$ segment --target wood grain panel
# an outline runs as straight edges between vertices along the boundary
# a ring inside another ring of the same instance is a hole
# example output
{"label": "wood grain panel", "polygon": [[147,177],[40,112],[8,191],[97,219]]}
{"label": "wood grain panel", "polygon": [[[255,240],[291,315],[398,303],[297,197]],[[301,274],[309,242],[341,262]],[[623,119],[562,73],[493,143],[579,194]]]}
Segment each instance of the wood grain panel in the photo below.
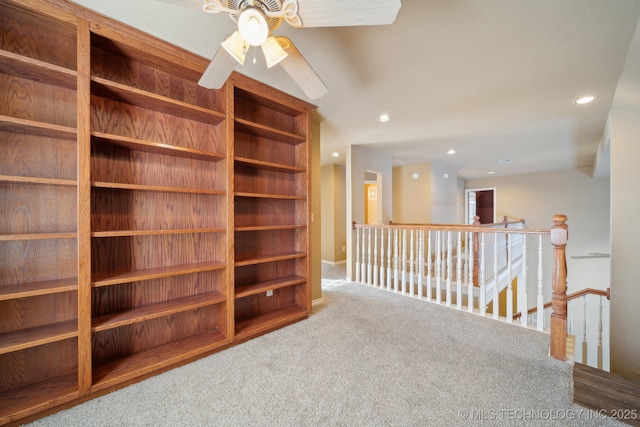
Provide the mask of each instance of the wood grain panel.
{"label": "wood grain panel", "polygon": [[243,227],[274,225],[304,225],[304,222],[300,223],[297,214],[298,206],[302,205],[301,201],[293,200],[272,199],[246,198],[240,197],[235,200],[234,218],[236,228]]}
{"label": "wood grain panel", "polygon": [[297,234],[297,230],[286,229],[286,230],[248,231],[240,233],[236,233],[235,250],[235,255],[236,259],[245,259],[258,258],[266,256],[300,252],[296,250],[298,245],[296,241]]}
{"label": "wood grain panel", "polygon": [[76,189],[72,187],[23,184],[0,183],[0,234],[37,233],[68,232],[74,232],[77,226],[76,203]]}
{"label": "wood grain panel", "polygon": [[0,355],[0,393],[5,392],[47,380],[77,369],[77,339],[66,340],[11,353]]}
{"label": "wood grain panel", "polygon": [[226,191],[226,181],[221,177],[222,173],[212,162],[181,157],[166,156],[159,154],[143,152],[103,143],[93,143],[92,147],[91,168],[91,180],[95,181],[170,187],[190,188],[208,190]]}
{"label": "wood grain panel", "polygon": [[226,254],[225,244],[226,240],[225,233],[201,233],[195,234],[160,235],[124,237],[92,238],[92,274],[97,275],[146,269],[151,268],[189,264],[210,261],[224,261]]}
{"label": "wood grain panel", "polygon": [[0,265],[0,285],[11,285],[67,278],[77,277],[77,245],[75,239],[56,239],[54,240],[39,240],[5,241],[0,242],[0,257],[3,261]]}
{"label": "wood grain panel", "polygon": [[300,173],[296,174],[252,168],[236,165],[235,170],[235,192],[246,193],[255,193],[277,195],[299,196],[302,197],[306,196],[306,188],[304,184],[307,173]]}
{"label": "wood grain panel", "polygon": [[72,90],[57,86],[53,86],[30,80],[2,73],[0,77],[0,114],[21,119],[31,120],[65,126],[76,127],[76,92]]}
{"label": "wood grain panel", "polygon": [[283,131],[299,135],[305,135],[306,128],[301,129],[299,125],[300,121],[295,119],[304,114],[299,110],[293,109],[286,105],[265,97],[235,87],[235,98],[234,111],[235,117],[271,127]]}
{"label": "wood grain panel", "polygon": [[123,358],[132,354],[137,353],[190,336],[216,329],[216,311],[221,308],[215,305],[168,316],[95,333],[93,340],[93,359],[94,367],[105,363]]}
{"label": "wood grain panel", "polygon": [[200,86],[194,81],[190,81],[181,77],[134,60],[123,52],[118,52],[118,47],[105,38],[94,35],[94,44],[105,47],[105,49],[93,48],[92,53],[92,75],[184,102],[220,112],[224,111],[224,102],[219,91],[210,91]]}
{"label": "wood grain panel", "polygon": [[226,293],[225,284],[226,276],[224,270],[218,270],[185,275],[175,276],[143,281],[138,281],[120,285],[92,288],[92,311],[95,317],[108,313],[122,311],[132,308],[167,301],[172,299],[199,295],[216,291]]}
{"label": "wood grain panel", "polygon": [[296,275],[296,260],[283,260],[274,262],[257,264],[238,267],[235,268],[235,275],[234,277],[236,289],[253,283],[271,280],[284,277],[288,277]]}
{"label": "wood grain panel", "polygon": [[59,139],[27,134],[0,131],[0,175],[10,175],[30,177],[41,177],[76,180],[76,160],[75,141],[64,139]]}
{"label": "wood grain panel", "polygon": [[246,133],[236,132],[234,138],[235,148],[235,156],[259,160],[267,162],[302,168],[306,168],[304,157],[299,155],[295,145],[278,142],[273,140],[250,135]]}
{"label": "wood grain panel", "polygon": [[129,191],[94,188],[91,194],[92,215],[91,220],[91,231],[134,230],[165,230],[211,228],[224,228],[226,224],[226,199],[220,196],[193,194]]}
{"label": "wood grain panel", "polygon": [[12,300],[0,301],[0,334],[41,326],[53,323],[63,322],[69,320],[73,320],[77,318],[77,293],[73,292],[63,292],[65,293],[52,294],[26,298],[21,298]]}
{"label": "wood grain panel", "polygon": [[274,290],[272,296],[266,296],[266,292],[241,298],[236,300],[235,307],[235,322],[242,322],[248,319],[295,305],[296,305],[296,288],[304,285],[304,283]]}
{"label": "wood grain panel", "polygon": [[0,49],[71,69],[76,70],[76,51],[75,28],[57,21],[40,16],[36,17],[32,14],[26,11],[0,4]]}
{"label": "wood grain panel", "polygon": [[95,131],[114,134],[132,138],[213,152],[225,153],[225,140],[223,130],[224,126],[217,126],[187,119],[133,106],[125,103],[114,101],[96,96],[92,96],[91,128]]}

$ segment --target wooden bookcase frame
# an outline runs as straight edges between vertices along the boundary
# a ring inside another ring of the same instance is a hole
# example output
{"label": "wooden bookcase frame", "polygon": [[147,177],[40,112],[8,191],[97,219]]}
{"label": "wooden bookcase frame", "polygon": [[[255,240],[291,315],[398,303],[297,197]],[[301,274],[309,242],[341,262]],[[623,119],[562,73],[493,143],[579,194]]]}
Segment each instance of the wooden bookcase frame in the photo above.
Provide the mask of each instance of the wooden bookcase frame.
{"label": "wooden bookcase frame", "polygon": [[196,85],[209,61],[64,0],[7,0],[0,7],[0,258],[0,425],[22,423],[180,365],[307,317],[311,309],[310,262],[310,118],[314,106],[234,72],[223,89],[210,91]]}

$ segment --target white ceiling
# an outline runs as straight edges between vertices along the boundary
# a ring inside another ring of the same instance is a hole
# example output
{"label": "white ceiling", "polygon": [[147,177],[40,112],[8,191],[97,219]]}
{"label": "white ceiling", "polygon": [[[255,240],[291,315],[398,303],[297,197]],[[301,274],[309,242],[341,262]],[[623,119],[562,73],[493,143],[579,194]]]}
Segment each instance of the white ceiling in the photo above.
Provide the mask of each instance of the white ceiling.
{"label": "white ceiling", "polygon": [[[437,161],[458,171],[458,176],[465,179],[484,177],[492,170],[496,176],[593,166],[608,114],[640,16],[640,0],[404,0],[395,23],[385,26],[293,29],[284,24],[275,33],[289,37],[330,90],[322,99],[314,100],[321,123],[322,164],[336,161],[330,154],[339,152],[343,163],[346,147],[355,144],[390,154],[397,165]],[[152,0],[75,0],[75,2],[211,59],[222,40],[234,30],[234,22],[225,15],[213,15]],[[304,99],[305,97],[280,66],[267,70],[258,49],[258,65],[247,62],[235,70]],[[597,95],[596,102],[582,106],[573,105],[574,99],[587,94]],[[380,124],[376,119],[380,113],[389,113],[392,121]],[[456,155],[446,155],[448,149],[456,149]],[[508,158],[511,163],[497,163]]]}

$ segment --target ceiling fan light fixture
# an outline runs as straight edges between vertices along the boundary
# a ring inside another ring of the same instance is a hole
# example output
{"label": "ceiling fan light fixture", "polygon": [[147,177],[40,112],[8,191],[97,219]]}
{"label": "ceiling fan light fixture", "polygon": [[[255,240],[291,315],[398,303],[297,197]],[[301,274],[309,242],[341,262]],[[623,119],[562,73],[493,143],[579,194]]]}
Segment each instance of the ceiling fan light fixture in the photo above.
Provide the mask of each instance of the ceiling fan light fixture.
{"label": "ceiling fan light fixture", "polygon": [[227,38],[221,45],[236,61],[243,65],[244,63],[247,51],[247,47],[245,41],[242,36],[237,30],[232,35]]}
{"label": "ceiling fan light fixture", "polygon": [[249,44],[253,46],[260,46],[266,41],[269,35],[269,27],[264,13],[259,8],[251,7],[243,11],[238,18],[238,30],[243,39]]}
{"label": "ceiling fan light fixture", "polygon": [[262,45],[262,50],[264,54],[266,60],[266,64],[268,68],[270,68],[277,64],[285,58],[287,57],[287,53],[278,42],[274,36],[270,36]]}

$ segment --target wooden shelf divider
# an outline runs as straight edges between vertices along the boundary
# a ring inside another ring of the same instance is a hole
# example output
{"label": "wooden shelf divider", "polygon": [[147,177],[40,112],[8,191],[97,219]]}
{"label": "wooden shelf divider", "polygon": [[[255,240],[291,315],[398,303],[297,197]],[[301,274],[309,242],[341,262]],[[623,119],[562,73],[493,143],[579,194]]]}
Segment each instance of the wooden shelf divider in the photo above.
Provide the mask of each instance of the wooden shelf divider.
{"label": "wooden shelf divider", "polygon": [[54,342],[66,339],[77,337],[78,333],[77,321],[74,320],[46,325],[44,326],[31,328],[20,331],[4,334],[0,334],[0,355]]}
{"label": "wooden shelf divider", "polygon": [[151,319],[171,315],[177,313],[220,303],[226,301],[226,297],[219,292],[213,292],[206,294],[201,294],[189,297],[180,298],[165,302],[141,306],[128,310],[116,313],[110,313],[94,317],[92,323],[92,332],[97,332]]}
{"label": "wooden shelf divider", "polygon": [[99,275],[92,278],[92,287],[108,286],[132,282],[134,281],[149,280],[158,278],[175,276],[222,269],[226,267],[226,264],[222,262],[202,262],[190,264],[162,267],[131,271],[121,272],[114,272],[110,274]]}

